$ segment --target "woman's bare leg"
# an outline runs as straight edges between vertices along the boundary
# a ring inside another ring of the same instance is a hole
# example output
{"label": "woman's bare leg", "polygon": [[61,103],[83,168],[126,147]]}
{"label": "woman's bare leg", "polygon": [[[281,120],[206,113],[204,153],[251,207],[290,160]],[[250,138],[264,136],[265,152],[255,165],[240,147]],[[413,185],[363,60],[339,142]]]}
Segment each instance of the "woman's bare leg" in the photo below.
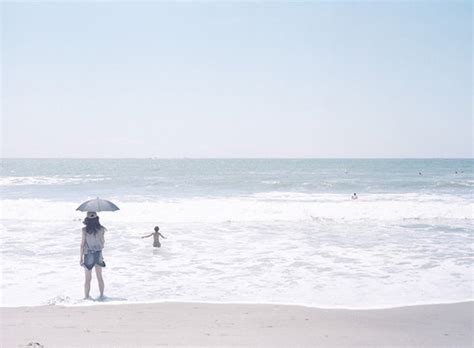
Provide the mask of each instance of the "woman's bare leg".
{"label": "woman's bare leg", "polygon": [[85,276],[84,291],[85,299],[89,298],[90,291],[90,287],[91,281],[92,271],[87,269],[88,268],[84,268],[85,270]]}
{"label": "woman's bare leg", "polygon": [[100,266],[95,266],[96,274],[99,286],[100,294],[101,299],[104,295],[104,281],[102,275],[102,267]]}

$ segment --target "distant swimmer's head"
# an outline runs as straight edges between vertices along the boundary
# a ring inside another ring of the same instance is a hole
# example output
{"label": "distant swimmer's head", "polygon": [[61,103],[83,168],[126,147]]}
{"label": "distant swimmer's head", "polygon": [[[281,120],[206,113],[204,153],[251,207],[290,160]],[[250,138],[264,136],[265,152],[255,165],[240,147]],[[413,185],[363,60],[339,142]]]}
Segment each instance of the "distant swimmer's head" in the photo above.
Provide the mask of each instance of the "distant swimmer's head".
{"label": "distant swimmer's head", "polygon": [[159,227],[157,226],[155,226],[154,229],[155,232],[158,232],[159,231]]}
{"label": "distant swimmer's head", "polygon": [[355,196],[358,194],[354,193],[354,197]]}

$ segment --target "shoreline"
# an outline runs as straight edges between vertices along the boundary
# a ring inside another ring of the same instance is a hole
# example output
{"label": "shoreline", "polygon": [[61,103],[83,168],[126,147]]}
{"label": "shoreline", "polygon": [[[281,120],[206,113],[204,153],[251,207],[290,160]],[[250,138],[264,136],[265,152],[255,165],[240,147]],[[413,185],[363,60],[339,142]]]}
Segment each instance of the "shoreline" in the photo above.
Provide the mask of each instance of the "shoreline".
{"label": "shoreline", "polygon": [[367,307],[333,306],[323,306],[300,303],[272,302],[249,302],[229,301],[223,302],[219,301],[185,300],[174,300],[170,299],[150,301],[130,301],[126,299],[117,299],[113,297],[109,298],[106,295],[106,299],[102,301],[94,298],[91,300],[73,300],[77,302],[62,302],[54,303],[54,301],[50,303],[23,305],[10,305],[0,304],[0,311],[4,309],[48,307],[53,306],[71,308],[101,306],[143,305],[172,304],[198,304],[221,305],[257,305],[280,306],[286,306],[299,307],[311,309],[332,310],[364,311],[379,310],[384,310],[415,307],[422,306],[447,305],[466,303],[474,303],[474,298],[452,301],[446,301],[419,303],[413,303],[394,305]]}
{"label": "shoreline", "polygon": [[206,346],[328,346],[334,345],[345,346],[417,346],[430,347],[438,345],[445,346],[472,347],[474,340],[472,330],[474,323],[474,300],[459,303],[418,305],[379,309],[334,309],[309,307],[296,305],[266,304],[222,304],[195,302],[130,303],[110,303],[74,306],[54,305],[27,307],[0,307],[1,329],[1,346],[26,346],[30,343],[38,342],[46,347],[74,347],[97,346],[101,347],[158,346],[162,345],[183,346],[197,345]]}

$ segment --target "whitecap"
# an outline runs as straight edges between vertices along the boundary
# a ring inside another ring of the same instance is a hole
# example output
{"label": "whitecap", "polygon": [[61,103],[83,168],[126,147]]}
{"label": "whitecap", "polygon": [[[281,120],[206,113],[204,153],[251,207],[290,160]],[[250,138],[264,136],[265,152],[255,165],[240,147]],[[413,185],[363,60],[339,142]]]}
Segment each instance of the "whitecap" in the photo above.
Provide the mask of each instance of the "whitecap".
{"label": "whitecap", "polygon": [[99,182],[104,181],[112,179],[111,178],[99,176],[83,175],[85,176],[72,176],[68,177],[56,176],[14,176],[0,177],[0,186],[17,186],[40,185],[70,185],[94,182]]}

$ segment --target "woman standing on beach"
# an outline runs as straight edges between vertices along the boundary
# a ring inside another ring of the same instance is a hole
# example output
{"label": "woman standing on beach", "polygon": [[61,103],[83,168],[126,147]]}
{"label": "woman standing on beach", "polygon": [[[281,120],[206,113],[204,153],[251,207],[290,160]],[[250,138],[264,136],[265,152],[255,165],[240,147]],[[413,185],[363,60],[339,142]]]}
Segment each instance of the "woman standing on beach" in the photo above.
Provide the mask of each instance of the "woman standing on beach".
{"label": "woman standing on beach", "polygon": [[85,299],[89,299],[90,287],[92,272],[92,268],[95,268],[97,278],[100,292],[100,299],[104,299],[104,283],[102,275],[102,267],[106,266],[102,256],[102,249],[104,248],[105,240],[104,236],[106,229],[100,224],[98,216],[96,212],[87,212],[87,216],[83,222],[85,226],[82,230],[82,239],[80,249],[80,265],[85,267],[85,280],[84,289]]}

